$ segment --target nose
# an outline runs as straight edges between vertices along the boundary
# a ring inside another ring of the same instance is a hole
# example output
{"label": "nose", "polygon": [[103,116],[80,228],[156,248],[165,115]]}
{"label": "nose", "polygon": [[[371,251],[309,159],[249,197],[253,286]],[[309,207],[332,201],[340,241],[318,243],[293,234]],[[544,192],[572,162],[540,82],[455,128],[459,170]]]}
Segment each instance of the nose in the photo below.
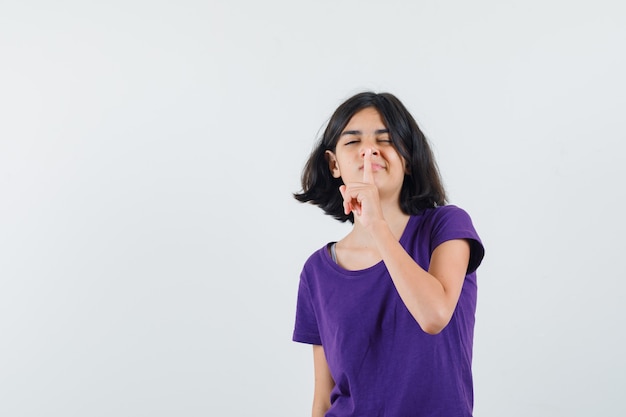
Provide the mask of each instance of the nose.
{"label": "nose", "polygon": [[376,147],[372,146],[365,146],[367,147],[363,147],[360,151],[360,155],[363,159],[365,155],[365,154],[368,149],[372,151],[371,152],[373,156],[377,156],[379,155],[379,151]]}

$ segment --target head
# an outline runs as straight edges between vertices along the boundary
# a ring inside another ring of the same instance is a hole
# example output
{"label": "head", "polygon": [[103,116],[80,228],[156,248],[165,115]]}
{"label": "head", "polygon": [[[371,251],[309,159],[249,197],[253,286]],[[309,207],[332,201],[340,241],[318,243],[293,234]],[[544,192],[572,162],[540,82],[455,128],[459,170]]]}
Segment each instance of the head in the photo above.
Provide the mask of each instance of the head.
{"label": "head", "polygon": [[399,201],[401,209],[408,214],[417,214],[426,208],[445,205],[446,197],[438,169],[428,142],[414,118],[396,97],[388,93],[362,92],[350,98],[340,105],[332,115],[322,136],[309,157],[302,174],[302,193],[293,194],[297,200],[317,205],[330,215],[343,222],[347,220],[354,221],[353,214],[346,215],[343,210],[343,200],[338,188],[343,184],[342,179],[334,177],[328,162],[328,154],[336,152],[337,144],[344,129],[356,113],[367,108],[374,108],[380,115],[388,131],[393,145],[406,164],[406,168]]}

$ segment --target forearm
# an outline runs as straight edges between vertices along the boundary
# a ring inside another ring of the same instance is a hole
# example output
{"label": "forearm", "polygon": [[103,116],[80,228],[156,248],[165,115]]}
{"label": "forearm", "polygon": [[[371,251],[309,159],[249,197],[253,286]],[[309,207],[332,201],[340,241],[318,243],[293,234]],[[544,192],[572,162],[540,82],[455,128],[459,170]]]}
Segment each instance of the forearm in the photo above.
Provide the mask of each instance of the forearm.
{"label": "forearm", "polygon": [[325,356],[324,350],[321,345],[313,345],[314,367],[314,374],[315,378],[312,411],[312,417],[324,417],[330,406],[330,393],[335,384],[330,372]]}
{"label": "forearm", "polygon": [[424,331],[431,334],[439,333],[448,323],[454,310],[458,296],[447,290],[440,280],[429,272],[420,267],[401,245],[391,231],[385,221],[378,221],[369,227],[379,252],[389,272],[398,293],[409,311]]}
{"label": "forearm", "polygon": [[329,408],[329,404],[326,404],[318,403],[314,401],[312,409],[312,417],[324,417]]}
{"label": "forearm", "polygon": [[316,381],[316,385],[314,395],[312,407],[312,417],[324,417],[326,413],[330,407],[330,384],[324,383],[319,384],[319,381]]}

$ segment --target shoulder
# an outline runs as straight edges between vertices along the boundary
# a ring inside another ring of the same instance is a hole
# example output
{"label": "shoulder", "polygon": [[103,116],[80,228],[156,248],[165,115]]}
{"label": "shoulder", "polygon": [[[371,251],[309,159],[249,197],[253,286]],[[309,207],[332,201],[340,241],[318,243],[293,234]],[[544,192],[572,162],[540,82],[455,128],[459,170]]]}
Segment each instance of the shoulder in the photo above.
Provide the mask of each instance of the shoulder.
{"label": "shoulder", "polygon": [[460,221],[471,221],[469,214],[463,209],[455,205],[445,205],[427,209],[424,212],[424,217],[433,221],[440,221],[446,219],[457,219]]}
{"label": "shoulder", "polygon": [[307,259],[305,263],[305,265],[310,264],[315,264],[323,261],[325,257],[325,254],[327,254],[329,249],[328,249],[331,243],[334,243],[332,242],[328,242],[323,246],[314,251]]}
{"label": "shoulder", "polygon": [[303,267],[302,274],[305,275],[313,273],[322,269],[328,268],[328,265],[330,257],[328,249],[329,242],[323,246],[315,251],[309,256],[305,262]]}
{"label": "shoulder", "polygon": [[440,244],[448,240],[461,239],[465,239],[470,243],[471,249],[470,271],[476,269],[483,259],[485,250],[480,237],[476,230],[469,214],[463,209],[454,205],[447,205],[425,210],[423,221],[429,225],[432,250]]}
{"label": "shoulder", "polygon": [[460,229],[470,231],[476,234],[470,215],[463,209],[454,205],[446,205],[424,210],[422,222],[427,225],[435,232],[440,232],[444,230],[458,230]]}

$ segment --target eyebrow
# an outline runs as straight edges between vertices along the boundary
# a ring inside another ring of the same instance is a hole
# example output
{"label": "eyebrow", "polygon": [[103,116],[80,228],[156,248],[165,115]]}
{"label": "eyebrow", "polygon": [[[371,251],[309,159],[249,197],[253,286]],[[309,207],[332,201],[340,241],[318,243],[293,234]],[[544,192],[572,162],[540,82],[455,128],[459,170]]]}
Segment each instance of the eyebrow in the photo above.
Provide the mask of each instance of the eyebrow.
{"label": "eyebrow", "polygon": [[[363,132],[359,130],[348,130],[341,133],[340,137],[346,135],[361,135]],[[389,129],[385,129],[379,129],[375,131],[375,134],[382,134],[389,133]]]}

